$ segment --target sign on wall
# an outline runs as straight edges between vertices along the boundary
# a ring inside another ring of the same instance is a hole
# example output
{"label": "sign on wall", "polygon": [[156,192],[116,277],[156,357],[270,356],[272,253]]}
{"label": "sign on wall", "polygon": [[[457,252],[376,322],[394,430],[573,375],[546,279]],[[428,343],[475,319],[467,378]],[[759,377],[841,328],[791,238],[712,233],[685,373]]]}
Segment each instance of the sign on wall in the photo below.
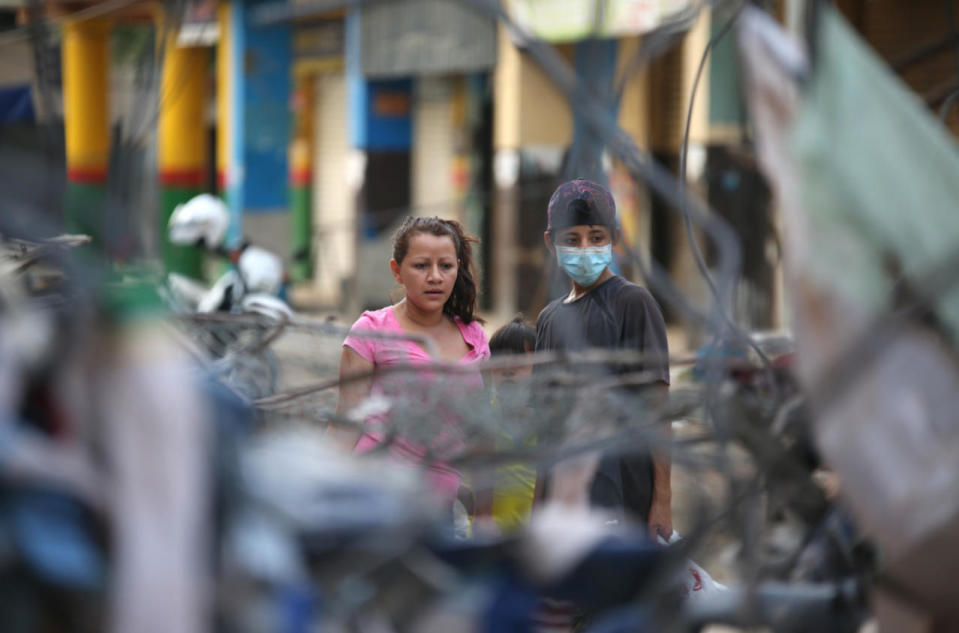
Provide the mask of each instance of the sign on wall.
{"label": "sign on wall", "polygon": [[344,53],[344,25],[343,20],[337,19],[296,26],[293,33],[292,45],[294,59],[303,60],[341,59]]}
{"label": "sign on wall", "polygon": [[569,42],[595,37],[617,37],[645,33],[655,28],[679,12],[695,4],[697,0],[512,0],[510,4],[512,14],[515,20],[532,34],[542,39],[553,42]]}
{"label": "sign on wall", "polygon": [[187,47],[200,46],[214,46],[219,39],[219,26],[216,13],[217,5],[216,0],[196,0],[185,5],[180,29],[177,42],[179,46]]}
{"label": "sign on wall", "polygon": [[496,59],[497,34],[495,20],[458,0],[409,0],[402,2],[371,3],[361,9],[362,47],[362,72],[368,78],[408,77],[428,74],[485,72],[494,66]]}

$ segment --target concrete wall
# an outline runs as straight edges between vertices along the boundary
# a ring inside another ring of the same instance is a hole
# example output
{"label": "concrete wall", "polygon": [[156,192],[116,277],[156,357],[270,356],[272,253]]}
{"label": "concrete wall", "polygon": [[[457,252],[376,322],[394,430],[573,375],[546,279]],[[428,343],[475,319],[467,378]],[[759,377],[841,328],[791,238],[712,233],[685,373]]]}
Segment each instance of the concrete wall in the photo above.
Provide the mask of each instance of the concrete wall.
{"label": "concrete wall", "polygon": [[4,42],[2,50],[2,57],[3,63],[0,63],[0,87],[5,86],[31,84],[34,80],[34,64],[32,47],[29,39]]}
{"label": "concrete wall", "polygon": [[412,180],[411,195],[412,214],[428,216],[438,215],[447,218],[459,219],[452,177],[456,133],[452,113],[453,80],[446,77],[423,77],[416,80],[414,87],[413,112],[413,138],[411,176]]}
{"label": "concrete wall", "polygon": [[349,142],[346,78],[341,73],[319,74],[315,79],[314,114],[313,207],[315,281],[319,301],[328,304],[338,304],[342,299],[343,280],[356,272],[356,216],[354,200],[354,186],[348,173],[351,152]]}
{"label": "concrete wall", "polygon": [[[498,62],[494,77],[494,116],[496,123],[494,127],[494,149],[510,148],[515,149],[528,145],[566,146],[572,141],[572,118],[569,106],[565,98],[534,61],[515,47],[501,28],[499,38]],[[569,46],[560,49],[569,57],[572,53]]]}
{"label": "concrete wall", "polygon": [[243,220],[243,234],[252,244],[271,251],[277,255],[282,257],[289,267],[290,260],[289,254],[290,248],[290,221],[288,212],[284,209],[278,209],[273,213],[255,213],[245,214]]}

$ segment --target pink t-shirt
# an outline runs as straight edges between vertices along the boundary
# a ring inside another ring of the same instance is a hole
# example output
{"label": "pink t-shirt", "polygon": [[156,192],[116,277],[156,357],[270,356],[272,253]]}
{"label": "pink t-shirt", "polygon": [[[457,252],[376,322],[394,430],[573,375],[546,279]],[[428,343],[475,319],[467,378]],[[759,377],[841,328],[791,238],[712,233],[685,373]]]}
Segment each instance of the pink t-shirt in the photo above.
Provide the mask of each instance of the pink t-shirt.
{"label": "pink t-shirt", "polygon": [[[434,415],[423,429],[431,439],[428,444],[399,437],[391,443],[391,454],[403,463],[419,463],[423,458],[427,447],[437,454],[460,447],[455,416],[444,411],[443,402],[469,391],[482,389],[483,383],[480,370],[444,373],[426,368],[412,372],[391,372],[375,376],[370,395],[401,398],[407,407],[421,406],[422,410]],[[426,365],[437,362],[420,345],[410,340],[382,339],[364,337],[354,334],[360,331],[405,335],[391,305],[379,310],[364,312],[354,324],[343,344],[380,369],[405,365]],[[470,365],[488,359],[490,354],[486,335],[477,321],[465,325],[458,317],[455,321],[469,349],[456,365]],[[445,501],[453,501],[461,480],[460,472],[438,459],[430,462],[428,472],[432,484]],[[367,419],[367,430],[356,445],[355,452],[366,452],[379,445],[389,425],[388,415],[376,414]]]}

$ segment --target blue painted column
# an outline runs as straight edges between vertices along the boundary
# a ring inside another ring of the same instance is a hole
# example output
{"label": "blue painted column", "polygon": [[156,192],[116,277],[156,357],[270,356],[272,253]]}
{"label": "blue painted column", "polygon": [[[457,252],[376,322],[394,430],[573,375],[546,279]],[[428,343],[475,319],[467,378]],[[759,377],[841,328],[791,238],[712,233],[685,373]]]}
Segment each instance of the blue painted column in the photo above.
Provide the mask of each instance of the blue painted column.
{"label": "blue painted column", "polygon": [[366,80],[362,73],[362,37],[360,13],[360,9],[353,9],[348,12],[345,21],[345,40],[344,44],[345,54],[344,60],[349,104],[349,136],[351,146],[355,148],[365,148],[367,136],[367,115],[368,93]]}
{"label": "blue painted column", "polygon": [[[617,39],[592,39],[579,42],[575,45],[575,70],[582,88],[595,95],[605,102],[610,117],[615,121],[618,111],[618,102],[615,98],[614,90],[617,50]],[[609,186],[608,177],[602,165],[602,157],[605,145],[587,126],[583,117],[574,112],[574,136],[565,176],[569,178],[581,177]]]}
{"label": "blue painted column", "polygon": [[230,210],[231,220],[227,238],[227,245],[232,248],[239,246],[242,239],[242,217],[244,206],[245,163],[244,159],[246,118],[245,97],[245,54],[247,34],[247,0],[233,0],[229,14],[230,36],[229,44],[230,72],[229,94],[230,98],[229,136],[230,140],[229,147],[228,167],[226,171],[226,202]]}
{"label": "blue painted column", "polygon": [[[293,85],[292,29],[288,23],[260,26],[252,25],[248,18],[244,44],[244,78],[243,93],[245,113],[243,162],[245,166],[243,197],[245,214],[288,213],[288,152],[291,135],[292,117],[290,101]],[[247,0],[247,14],[252,13],[253,6],[261,4],[255,0]]]}

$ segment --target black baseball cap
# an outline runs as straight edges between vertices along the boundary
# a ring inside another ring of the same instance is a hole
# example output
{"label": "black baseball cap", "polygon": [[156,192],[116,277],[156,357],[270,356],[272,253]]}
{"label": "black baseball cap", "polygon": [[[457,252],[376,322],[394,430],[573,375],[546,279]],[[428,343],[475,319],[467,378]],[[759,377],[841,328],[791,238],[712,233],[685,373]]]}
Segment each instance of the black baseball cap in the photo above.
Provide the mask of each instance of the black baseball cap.
{"label": "black baseball cap", "polygon": [[576,179],[562,183],[555,191],[548,202],[548,232],[579,225],[601,225],[609,227],[611,231],[617,229],[617,223],[615,203],[611,194],[604,186],[588,180]]}

